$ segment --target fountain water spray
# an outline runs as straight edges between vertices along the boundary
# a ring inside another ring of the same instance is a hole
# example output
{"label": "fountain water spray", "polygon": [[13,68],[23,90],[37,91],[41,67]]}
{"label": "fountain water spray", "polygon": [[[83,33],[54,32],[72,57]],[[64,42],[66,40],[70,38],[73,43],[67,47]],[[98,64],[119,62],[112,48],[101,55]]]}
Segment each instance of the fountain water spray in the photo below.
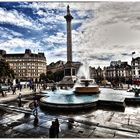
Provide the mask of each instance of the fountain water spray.
{"label": "fountain water spray", "polygon": [[94,83],[95,85],[95,80],[90,78],[90,73],[89,68],[88,59],[84,59],[83,64],[79,69],[79,70],[77,74],[77,80],[73,88],[74,91],[76,87],[82,87],[85,86],[83,87],[88,86],[93,86]]}
{"label": "fountain water spray", "polygon": [[83,64],[79,69],[79,70],[77,74],[77,77],[81,79],[90,79],[89,65],[87,61],[87,58],[84,62],[83,60]]}

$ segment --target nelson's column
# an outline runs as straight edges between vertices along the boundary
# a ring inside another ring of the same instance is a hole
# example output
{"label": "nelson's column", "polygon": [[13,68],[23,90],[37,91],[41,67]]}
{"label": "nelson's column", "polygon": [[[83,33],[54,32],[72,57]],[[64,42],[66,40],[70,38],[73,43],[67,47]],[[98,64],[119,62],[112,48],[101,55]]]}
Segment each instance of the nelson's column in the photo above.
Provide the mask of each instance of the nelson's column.
{"label": "nelson's column", "polygon": [[67,7],[67,15],[63,17],[66,19],[67,25],[67,62],[72,62],[72,41],[71,28],[71,21],[73,18],[71,14],[70,13],[69,4]]}
{"label": "nelson's column", "polygon": [[61,87],[65,87],[63,86],[68,87],[66,86],[72,87],[74,84],[75,79],[76,81],[76,68],[74,62],[72,62],[72,41],[71,26],[71,22],[73,18],[73,17],[70,12],[69,5],[67,7],[67,15],[63,17],[67,20],[66,21],[67,25],[66,23],[67,31],[67,62],[64,67],[64,77],[62,81],[61,80],[59,84]]}

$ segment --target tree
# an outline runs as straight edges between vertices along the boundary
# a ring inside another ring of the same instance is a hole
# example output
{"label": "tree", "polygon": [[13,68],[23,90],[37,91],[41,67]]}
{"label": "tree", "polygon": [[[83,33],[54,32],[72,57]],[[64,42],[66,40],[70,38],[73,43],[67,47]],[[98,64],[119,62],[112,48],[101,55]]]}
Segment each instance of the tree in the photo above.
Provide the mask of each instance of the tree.
{"label": "tree", "polygon": [[48,71],[47,74],[47,79],[52,80],[56,82],[58,82],[62,80],[64,76],[64,73],[62,69],[61,71],[57,71],[53,73],[54,72]]}
{"label": "tree", "polygon": [[54,80],[54,73],[53,73],[50,71],[48,71],[47,74],[47,79],[50,80]]}
{"label": "tree", "polygon": [[40,82],[41,80],[44,81],[46,80],[46,76],[45,73],[41,73],[40,76]]}
{"label": "tree", "polygon": [[4,60],[6,59],[0,59],[0,79],[4,81],[5,79],[10,78],[10,79],[15,77],[15,73],[14,72],[12,68],[11,70],[9,63]]}
{"label": "tree", "polygon": [[63,79],[64,75],[64,71],[63,70],[61,71],[56,71],[54,74],[54,81],[57,82],[61,81]]}

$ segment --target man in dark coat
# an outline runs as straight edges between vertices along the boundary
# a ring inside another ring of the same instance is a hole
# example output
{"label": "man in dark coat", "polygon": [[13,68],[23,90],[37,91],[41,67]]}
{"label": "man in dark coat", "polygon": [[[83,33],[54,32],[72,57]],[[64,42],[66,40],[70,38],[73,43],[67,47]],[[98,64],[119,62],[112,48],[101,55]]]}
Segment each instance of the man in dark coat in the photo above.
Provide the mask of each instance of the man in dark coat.
{"label": "man in dark coat", "polygon": [[56,122],[52,121],[52,124],[49,129],[49,138],[55,138],[56,136],[56,132],[55,123]]}
{"label": "man in dark coat", "polygon": [[59,138],[59,122],[57,118],[55,120],[55,127],[56,131],[55,129],[56,133],[56,137]]}

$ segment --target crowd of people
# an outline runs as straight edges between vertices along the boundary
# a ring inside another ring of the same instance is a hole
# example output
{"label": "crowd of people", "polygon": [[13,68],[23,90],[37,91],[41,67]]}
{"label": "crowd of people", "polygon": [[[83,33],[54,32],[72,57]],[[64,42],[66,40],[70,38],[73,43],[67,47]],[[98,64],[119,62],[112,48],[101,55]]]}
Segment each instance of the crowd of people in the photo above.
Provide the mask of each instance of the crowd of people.
{"label": "crowd of people", "polygon": [[23,88],[28,88],[34,92],[36,92],[36,89],[39,88],[40,90],[40,85],[33,83],[31,83],[27,85],[24,85],[19,83],[15,85],[9,84],[11,85],[4,85],[4,86],[4,90],[2,85],[0,85],[0,92],[2,96],[3,97],[7,96],[7,92],[10,92],[11,91],[14,96],[17,92],[18,89],[20,92],[21,92]]}

